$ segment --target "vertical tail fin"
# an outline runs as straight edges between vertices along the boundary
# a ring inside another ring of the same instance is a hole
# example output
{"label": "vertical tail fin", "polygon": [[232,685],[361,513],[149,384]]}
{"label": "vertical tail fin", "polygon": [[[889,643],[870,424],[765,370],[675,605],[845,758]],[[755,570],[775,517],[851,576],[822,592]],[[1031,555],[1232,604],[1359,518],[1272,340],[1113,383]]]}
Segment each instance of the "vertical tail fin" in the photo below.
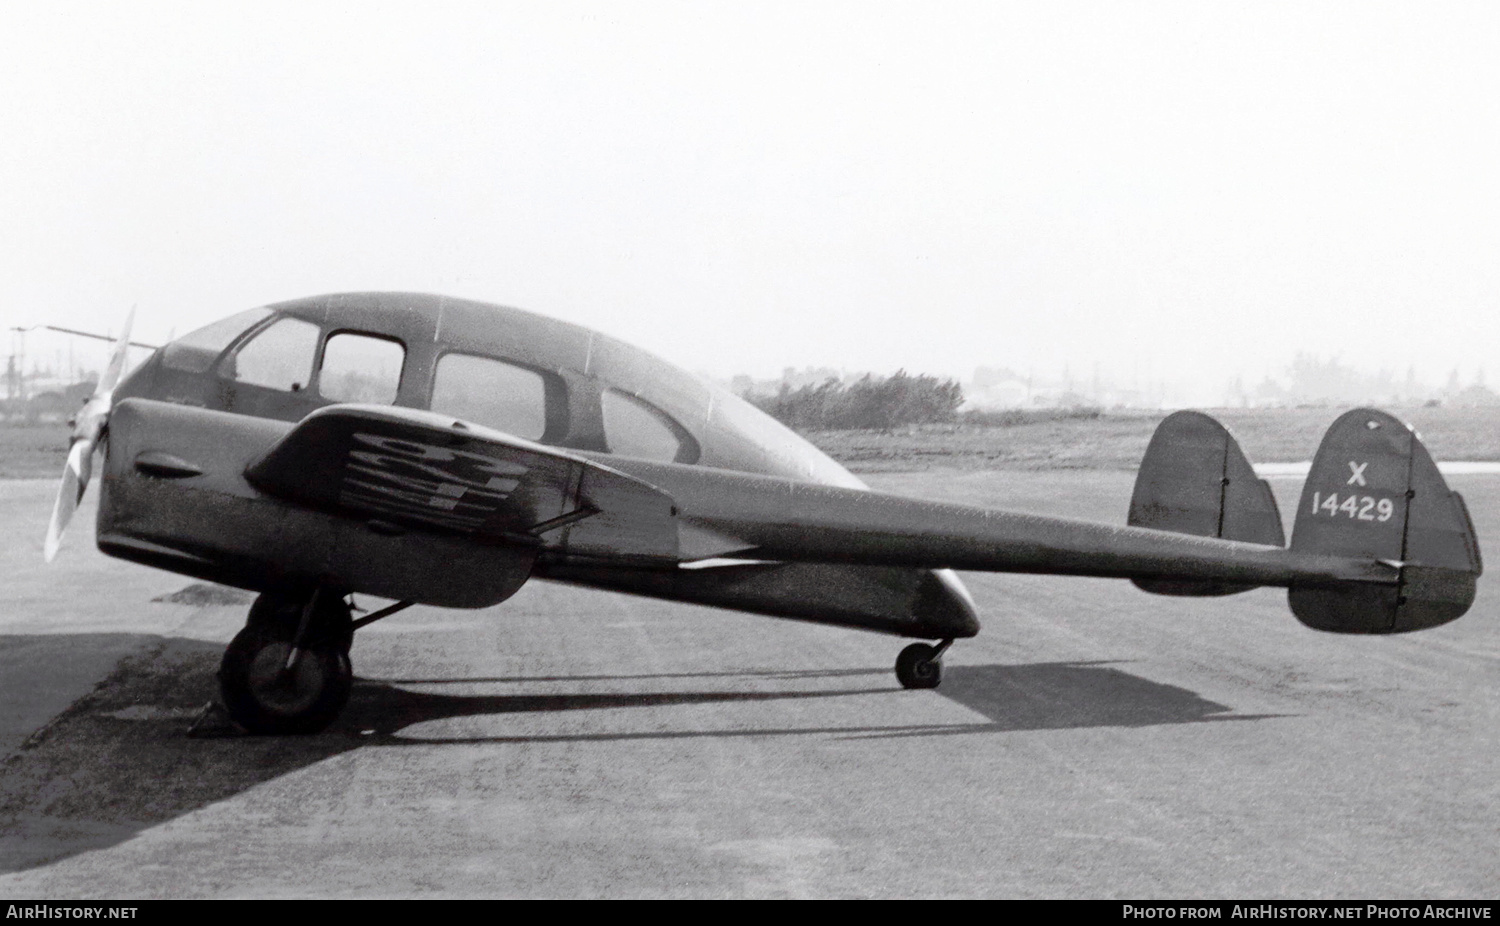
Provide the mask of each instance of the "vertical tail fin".
{"label": "vertical tail fin", "polygon": [[1472,603],[1482,562],[1472,522],[1461,496],[1449,488],[1417,434],[1403,422],[1377,409],[1356,409],[1338,418],[1326,433],[1312,465],[1296,515],[1291,547],[1292,552],[1382,560],[1399,566],[1400,578],[1396,586],[1354,585],[1331,588],[1293,587],[1288,594],[1291,608],[1300,621],[1314,629],[1347,633],[1398,633],[1439,625],[1461,616]]}
{"label": "vertical tail fin", "polygon": [[[1155,432],[1139,469],[1127,520],[1129,525],[1203,536],[1280,546],[1285,544],[1281,518],[1269,485],[1257,477],[1235,438],[1219,421],[1199,411],[1177,411],[1163,420]],[[1136,586],[1157,594],[1203,596],[1233,594],[1255,586],[1204,581],[1134,579]]]}

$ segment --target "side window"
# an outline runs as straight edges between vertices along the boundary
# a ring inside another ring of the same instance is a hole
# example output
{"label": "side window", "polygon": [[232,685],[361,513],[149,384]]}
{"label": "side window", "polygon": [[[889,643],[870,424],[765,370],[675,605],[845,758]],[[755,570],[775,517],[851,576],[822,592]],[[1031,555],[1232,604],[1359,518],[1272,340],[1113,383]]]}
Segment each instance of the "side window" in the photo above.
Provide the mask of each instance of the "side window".
{"label": "side window", "polygon": [[392,404],[396,398],[405,355],[404,347],[397,341],[341,331],[330,337],[326,344],[318,382],[318,391],[321,396],[336,402],[353,402],[379,404]]}
{"label": "side window", "polygon": [[546,385],[543,376],[535,371],[490,358],[450,352],[441,357],[437,365],[431,403],[432,410],[501,431],[527,440],[538,440],[546,432]]}
{"label": "side window", "polygon": [[233,356],[227,359],[220,371],[240,382],[296,393],[306,387],[310,381],[320,330],[317,325],[294,318],[282,318],[256,335]]}
{"label": "side window", "polygon": [[626,456],[671,462],[692,463],[697,461],[699,454],[697,443],[681,426],[659,409],[631,395],[612,389],[606,389],[601,396],[605,433],[610,452]]}
{"label": "side window", "polygon": [[269,309],[257,308],[242,312],[194,331],[168,344],[163,352],[163,364],[171,368],[192,373],[202,373],[207,371],[222,351],[240,334],[263,320],[271,313]]}

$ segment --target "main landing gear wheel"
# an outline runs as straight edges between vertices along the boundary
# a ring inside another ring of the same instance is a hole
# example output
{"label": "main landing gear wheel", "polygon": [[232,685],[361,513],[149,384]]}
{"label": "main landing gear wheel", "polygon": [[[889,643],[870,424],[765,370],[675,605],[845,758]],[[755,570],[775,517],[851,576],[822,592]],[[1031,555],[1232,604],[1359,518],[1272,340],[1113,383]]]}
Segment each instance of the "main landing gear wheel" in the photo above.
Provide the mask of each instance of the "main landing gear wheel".
{"label": "main landing gear wheel", "polygon": [[921,643],[914,643],[903,649],[897,657],[895,668],[896,676],[903,687],[909,689],[931,689],[939,686],[941,679],[941,655],[951,643],[951,639],[942,643],[936,647]]}
{"label": "main landing gear wheel", "polygon": [[256,602],[246,626],[231,642],[224,655],[219,674],[221,697],[231,718],[248,732],[260,734],[311,734],[326,728],[339,714],[349,699],[353,674],[347,650],[352,639],[348,607],[340,599],[323,591],[301,601],[265,594]]}

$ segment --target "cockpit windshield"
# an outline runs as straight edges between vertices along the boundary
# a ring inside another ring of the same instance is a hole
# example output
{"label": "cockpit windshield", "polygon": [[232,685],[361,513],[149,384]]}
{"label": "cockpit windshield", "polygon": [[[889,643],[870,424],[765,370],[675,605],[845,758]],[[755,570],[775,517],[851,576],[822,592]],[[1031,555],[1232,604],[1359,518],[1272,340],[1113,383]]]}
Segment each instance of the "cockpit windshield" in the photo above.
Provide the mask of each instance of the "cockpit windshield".
{"label": "cockpit windshield", "polygon": [[256,308],[241,312],[198,329],[168,344],[163,350],[162,363],[167,367],[190,373],[200,373],[207,372],[221,353],[242,333],[262,321],[272,313],[268,308]]}

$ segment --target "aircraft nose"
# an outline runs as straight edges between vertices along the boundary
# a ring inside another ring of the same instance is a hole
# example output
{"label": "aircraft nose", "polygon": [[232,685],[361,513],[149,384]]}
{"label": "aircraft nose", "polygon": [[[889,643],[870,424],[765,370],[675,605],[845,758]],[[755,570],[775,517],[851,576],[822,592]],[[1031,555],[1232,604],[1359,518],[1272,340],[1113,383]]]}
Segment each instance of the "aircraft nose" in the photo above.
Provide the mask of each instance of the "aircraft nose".
{"label": "aircraft nose", "polygon": [[980,628],[976,607],[972,598],[960,579],[950,569],[928,571],[921,584],[912,611],[919,625],[919,635],[930,635],[937,638],[963,638],[975,636]]}

